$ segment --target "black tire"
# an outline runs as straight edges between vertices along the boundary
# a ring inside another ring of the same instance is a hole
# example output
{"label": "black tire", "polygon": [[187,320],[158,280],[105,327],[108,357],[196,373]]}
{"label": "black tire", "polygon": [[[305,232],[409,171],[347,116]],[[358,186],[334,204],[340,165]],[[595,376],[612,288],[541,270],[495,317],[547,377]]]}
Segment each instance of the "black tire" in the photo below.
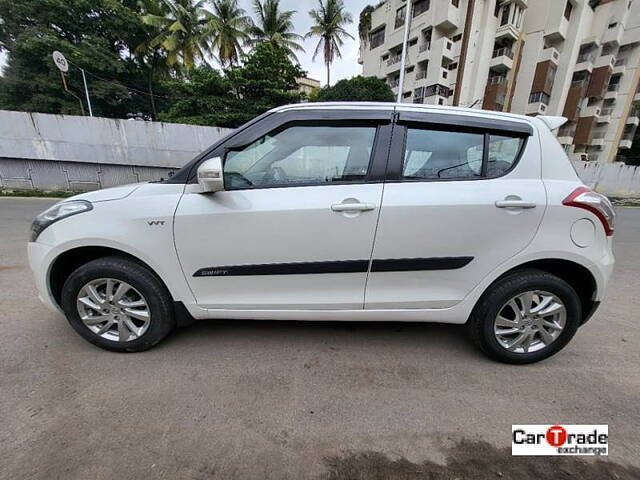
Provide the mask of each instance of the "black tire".
{"label": "black tire", "polygon": [[[576,332],[580,324],[581,316],[581,303],[579,297],[573,288],[565,281],[549,273],[533,269],[522,269],[509,274],[492,284],[479,300],[470,318],[468,327],[472,338],[478,347],[488,356],[498,361],[513,364],[527,364],[537,362],[552,356],[566,346]],[[509,351],[498,342],[494,333],[494,322],[501,309],[509,300],[517,295],[532,290],[543,290],[557,296],[564,304],[566,311],[566,321],[564,329],[556,339],[547,346],[537,351],[526,353],[520,353]]]}
{"label": "black tire", "polygon": [[[154,273],[141,263],[117,256],[110,256],[94,260],[78,268],[68,277],[63,286],[61,298],[62,307],[69,322],[78,334],[91,343],[104,349],[119,352],[138,352],[150,349],[163,339],[175,326],[172,298],[164,284]],[[147,303],[150,311],[150,322],[146,331],[137,338],[129,341],[120,342],[104,338],[91,331],[81,320],[76,305],[77,298],[81,288],[89,282],[101,278],[111,278],[123,281],[135,288],[143,296]]]}

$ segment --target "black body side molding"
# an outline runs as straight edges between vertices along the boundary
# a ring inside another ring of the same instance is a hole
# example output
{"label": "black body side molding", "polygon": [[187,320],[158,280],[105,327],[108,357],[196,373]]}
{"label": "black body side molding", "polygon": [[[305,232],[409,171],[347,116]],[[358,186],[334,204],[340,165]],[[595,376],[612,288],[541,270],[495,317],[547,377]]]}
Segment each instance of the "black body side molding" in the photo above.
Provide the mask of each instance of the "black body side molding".
{"label": "black body side molding", "polygon": [[[369,266],[369,260],[347,260],[345,261],[333,261],[263,264],[225,266],[202,268],[194,273],[193,277],[228,276],[253,276],[276,275],[324,274],[347,273],[367,273]],[[466,256],[464,257],[442,257],[398,259],[377,259],[372,261],[371,272],[423,271],[430,270],[449,270],[462,268],[472,261],[474,257]]]}

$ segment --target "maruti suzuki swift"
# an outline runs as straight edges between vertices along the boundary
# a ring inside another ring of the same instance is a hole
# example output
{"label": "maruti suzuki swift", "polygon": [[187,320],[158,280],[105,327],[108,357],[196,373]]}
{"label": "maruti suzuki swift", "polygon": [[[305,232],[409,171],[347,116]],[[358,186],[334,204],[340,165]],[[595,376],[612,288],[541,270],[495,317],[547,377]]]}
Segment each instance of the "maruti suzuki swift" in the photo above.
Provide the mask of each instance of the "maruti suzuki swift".
{"label": "maruti suzuki swift", "polygon": [[560,117],[531,117],[469,109],[381,103],[320,103],[284,106],[265,113],[225,137],[164,181],[122,186],[78,195],[54,205],[34,219],[28,251],[41,301],[64,314],[78,334],[101,348],[122,352],[145,351],[160,342],[175,326],[203,319],[224,319],[439,322],[466,325],[478,348],[496,360],[519,364],[536,362],[559,352],[598,308],[613,267],[612,240],[615,213],[608,199],[584,186],[552,132],[567,120]]}

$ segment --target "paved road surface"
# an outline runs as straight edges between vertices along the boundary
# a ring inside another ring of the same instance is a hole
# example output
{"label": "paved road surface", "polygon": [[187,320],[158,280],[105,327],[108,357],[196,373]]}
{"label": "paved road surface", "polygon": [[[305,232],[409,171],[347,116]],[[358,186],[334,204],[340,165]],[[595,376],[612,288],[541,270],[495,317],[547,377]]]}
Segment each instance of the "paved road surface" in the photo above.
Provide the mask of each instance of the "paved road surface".
{"label": "paved road surface", "polygon": [[[204,322],[180,331],[149,353],[122,355],[99,350],[78,337],[62,317],[50,312],[38,302],[26,262],[25,245],[31,218],[52,202],[48,200],[0,198],[0,475],[1,479],[99,478],[208,478],[374,478],[374,473],[386,472],[380,477],[427,478],[428,472],[443,471],[443,464],[461,478],[510,477],[511,468],[522,478],[543,478],[556,469],[584,478],[606,478],[602,472],[616,472],[619,478],[640,478],[640,470],[627,468],[627,464],[640,465],[640,209],[620,209],[615,246],[618,262],[606,303],[564,351],[552,359],[533,366],[515,367],[489,362],[466,341],[461,327],[430,325],[251,322]],[[609,424],[611,438],[609,464],[564,459],[556,465],[544,459],[513,460],[510,455],[511,423],[557,423]]]}

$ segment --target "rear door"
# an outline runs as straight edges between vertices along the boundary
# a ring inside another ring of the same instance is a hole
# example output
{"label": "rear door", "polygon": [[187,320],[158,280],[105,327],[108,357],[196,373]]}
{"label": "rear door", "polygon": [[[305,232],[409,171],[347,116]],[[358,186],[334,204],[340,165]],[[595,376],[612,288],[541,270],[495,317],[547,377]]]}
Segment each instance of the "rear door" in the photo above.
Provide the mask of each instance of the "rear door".
{"label": "rear door", "polygon": [[540,177],[540,154],[537,134],[527,121],[488,119],[470,114],[430,114],[406,112],[400,112],[392,143],[388,174],[367,287],[365,309],[403,308],[448,308],[459,302],[488,274],[502,263],[525,248],[533,238],[546,208],[546,193]]}
{"label": "rear door", "polygon": [[175,216],[175,235],[177,251],[185,274],[198,303],[208,309],[270,310],[291,309],[362,309],[364,305],[364,290],[382,194],[391,130],[392,111],[362,112],[345,110],[329,111],[307,109],[293,114],[277,113],[259,123],[209,155],[223,157],[225,190],[212,194],[184,193]]}

